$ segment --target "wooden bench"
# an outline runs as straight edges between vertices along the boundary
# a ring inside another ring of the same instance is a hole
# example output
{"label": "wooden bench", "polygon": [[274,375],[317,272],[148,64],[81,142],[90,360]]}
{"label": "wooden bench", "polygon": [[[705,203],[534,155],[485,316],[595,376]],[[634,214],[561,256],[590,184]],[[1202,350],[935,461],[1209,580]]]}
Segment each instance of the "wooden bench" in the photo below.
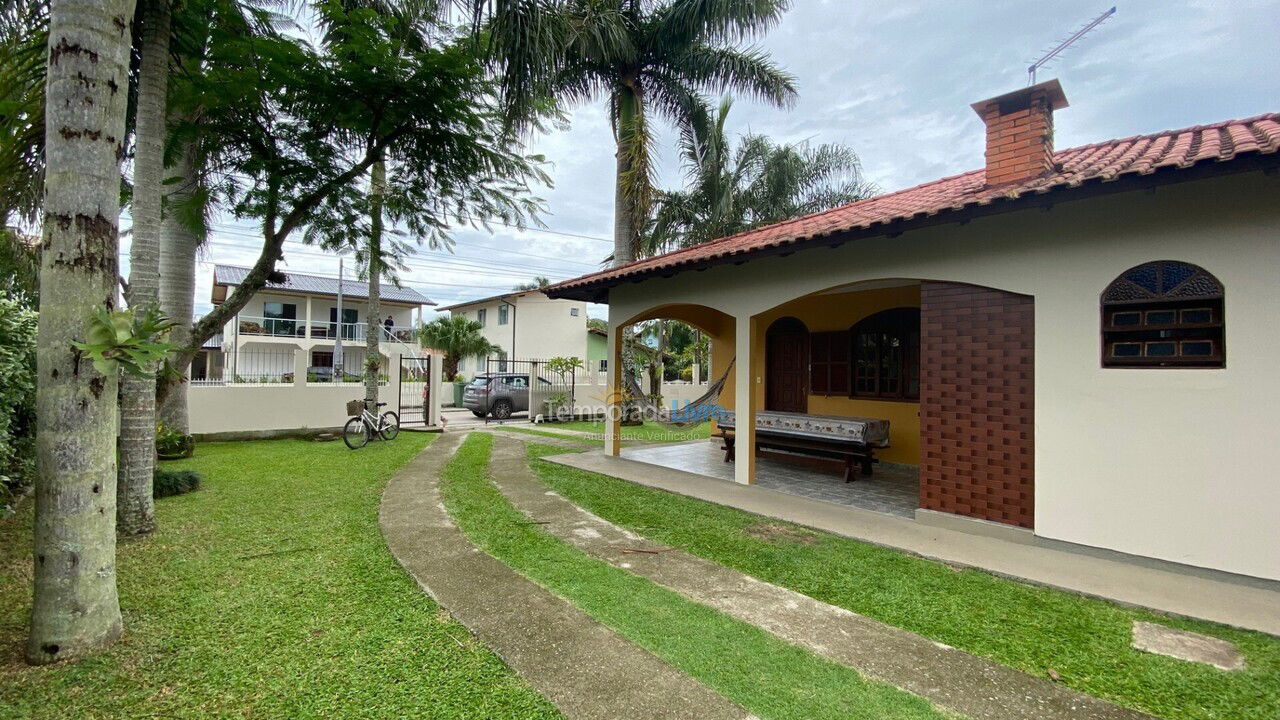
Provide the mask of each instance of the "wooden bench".
{"label": "wooden bench", "polygon": [[[777,449],[812,456],[838,459],[844,462],[844,482],[856,481],[855,463],[866,476],[872,475],[872,464],[880,461],[874,455],[874,448],[862,443],[834,438],[825,438],[814,436],[804,437],[789,433],[772,432],[756,428],[756,449]],[[735,441],[733,428],[721,428],[711,436],[724,440],[725,462],[733,462],[735,458]]]}

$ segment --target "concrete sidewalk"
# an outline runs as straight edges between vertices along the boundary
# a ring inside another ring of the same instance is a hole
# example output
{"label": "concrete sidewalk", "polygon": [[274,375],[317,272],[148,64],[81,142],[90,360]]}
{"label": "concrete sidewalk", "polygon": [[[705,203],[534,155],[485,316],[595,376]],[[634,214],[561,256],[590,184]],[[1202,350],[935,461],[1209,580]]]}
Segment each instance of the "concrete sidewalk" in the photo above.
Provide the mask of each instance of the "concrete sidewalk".
{"label": "concrete sidewalk", "polygon": [[715,720],[750,720],[750,713],[597,622],[566,601],[530,581],[476,547],[453,524],[439,496],[439,474],[466,434],[450,432],[439,438],[393,477],[383,495],[378,522],[391,553],[419,585],[569,718],[624,719],[709,718]]}
{"label": "concrete sidewalk", "polygon": [[805,498],[626,459],[607,456],[601,450],[583,453],[545,457],[548,461],[802,525],[956,565],[977,568],[1011,578],[1164,612],[1280,635],[1280,592],[1273,590],[1072,552],[1007,541],[918,523],[913,520]]}

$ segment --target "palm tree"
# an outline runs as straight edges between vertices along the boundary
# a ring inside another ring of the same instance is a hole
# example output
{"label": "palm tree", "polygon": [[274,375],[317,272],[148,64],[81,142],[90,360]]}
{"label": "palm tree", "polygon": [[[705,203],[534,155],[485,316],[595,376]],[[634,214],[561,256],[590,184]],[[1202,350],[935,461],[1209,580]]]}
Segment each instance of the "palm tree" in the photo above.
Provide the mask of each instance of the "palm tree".
{"label": "palm tree", "polygon": [[[161,212],[165,175],[164,149],[167,133],[167,111],[171,24],[170,0],[143,0],[139,3],[141,36],[135,131],[133,220],[128,299],[130,308],[138,314],[156,306],[159,301]],[[128,536],[150,533],[155,527],[153,490],[156,424],[156,383],[153,371],[149,376],[125,375],[121,382],[120,433],[120,459],[117,507],[117,533]]]}
{"label": "palm tree", "polygon": [[121,180],[119,160],[124,141],[130,47],[133,0],[53,0],[50,4],[45,118],[46,162],[38,343],[37,460],[34,536],[34,598],[26,660],[38,665],[83,656],[113,643],[122,632],[115,569],[117,378],[99,373],[71,344],[87,337],[87,327],[95,310],[116,306],[118,219]]}
{"label": "palm tree", "polygon": [[[737,43],[753,38],[777,23],[789,4],[784,0],[754,0],[750,2],[707,2],[703,0],[568,0],[554,3],[508,0],[496,4],[488,32],[492,51],[505,70],[503,84],[507,106],[526,110],[543,97],[573,105],[606,97],[616,141],[614,265],[626,264],[634,258],[641,223],[649,214],[651,200],[650,117],[653,113],[682,126],[700,104],[699,93],[730,90],[784,106],[797,96],[793,78],[774,65],[768,55],[753,48],[741,49]],[[483,0],[473,0],[477,9],[484,6]]]}
{"label": "palm tree", "polygon": [[550,280],[544,276],[535,276],[532,281],[514,286],[513,291],[522,291],[539,290],[547,288],[550,284]]}
{"label": "palm tree", "polygon": [[838,144],[808,145],[779,145],[763,135],[744,135],[736,150],[730,147],[724,128],[733,101],[725,97],[714,114],[701,107],[682,131],[681,154],[689,182],[685,189],[659,192],[653,217],[642,237],[641,255],[651,255],[706,242],[764,225],[842,205],[871,196],[876,188],[862,179],[858,158],[852,149]]}
{"label": "palm tree", "polygon": [[483,325],[476,321],[469,320],[461,315],[452,315],[448,317],[440,317],[419,327],[418,336],[421,344],[425,347],[441,351],[445,354],[442,362],[444,377],[451,378],[456,376],[460,360],[467,357],[477,357],[497,353],[500,349],[482,335]]}

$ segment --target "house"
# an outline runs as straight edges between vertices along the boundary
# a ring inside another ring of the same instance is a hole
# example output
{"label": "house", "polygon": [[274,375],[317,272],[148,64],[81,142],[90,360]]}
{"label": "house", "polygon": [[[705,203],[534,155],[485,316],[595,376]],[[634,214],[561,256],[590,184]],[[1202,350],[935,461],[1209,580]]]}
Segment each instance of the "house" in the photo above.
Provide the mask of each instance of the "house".
{"label": "house", "polygon": [[608,335],[606,331],[593,327],[587,327],[587,345],[585,367],[589,372],[607,372],[608,345],[607,341]]}
{"label": "house", "polygon": [[[587,358],[586,321],[586,303],[574,300],[552,300],[538,289],[512,292],[451,305],[438,309],[481,323],[483,336],[500,349],[497,358],[528,359],[549,359],[555,357]],[[472,374],[485,371],[486,358],[463,358],[459,365],[459,372]]]}
{"label": "house", "polygon": [[[338,279],[290,272],[280,282],[268,282],[224,328],[222,334],[206,343],[204,351],[193,362],[191,376],[193,382],[219,382],[237,377],[265,381],[282,381],[293,372],[293,351],[300,350],[307,354],[307,371],[312,380],[333,380],[335,371],[335,345],[341,337],[343,350],[341,359],[342,379],[356,379],[364,370],[368,285],[362,282],[342,280],[340,302]],[[424,307],[436,304],[415,290],[383,284],[380,295],[381,314],[390,321],[382,327],[381,349],[386,358],[395,353],[408,358],[424,354],[413,334],[421,319]],[[227,265],[215,265],[211,302],[219,306],[245,277],[250,269]]]}
{"label": "house", "polygon": [[[712,337],[713,379],[735,362],[719,401],[739,419],[731,477],[742,484],[763,481],[755,452],[761,419],[783,414],[888,420],[890,445],[878,454],[886,473],[910,478],[911,520],[1031,542],[1120,554],[1280,581],[1280,483],[1274,478],[1280,459],[1273,408],[1280,404],[1280,325],[1274,319],[1280,304],[1280,113],[1119,139],[1063,150],[1053,147],[1054,114],[1068,106],[1064,91],[1054,79],[972,104],[985,125],[985,165],[977,170],[566,281],[547,289],[548,297],[609,304],[610,383],[618,387],[619,329],[657,316],[688,321]],[[875,486],[875,476],[840,486],[840,492],[858,493]],[[605,452],[620,453],[617,423],[610,422]]]}

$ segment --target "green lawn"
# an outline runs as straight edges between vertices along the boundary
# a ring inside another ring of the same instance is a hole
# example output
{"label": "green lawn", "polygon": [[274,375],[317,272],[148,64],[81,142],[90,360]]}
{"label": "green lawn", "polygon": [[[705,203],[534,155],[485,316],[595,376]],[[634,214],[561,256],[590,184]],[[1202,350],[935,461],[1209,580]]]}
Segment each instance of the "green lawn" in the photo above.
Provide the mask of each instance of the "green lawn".
{"label": "green lawn", "polygon": [[[678,442],[709,438],[711,430],[711,422],[706,422],[686,428],[665,425],[646,420],[641,426],[622,427],[622,440],[635,440],[645,442]],[[581,420],[554,424],[555,427],[602,435],[605,431],[603,421],[586,421]]]}
{"label": "green lawn", "polygon": [[493,439],[489,434],[472,433],[444,471],[443,497],[448,511],[463,532],[487,552],[576,605],[591,616],[761,717],[777,720],[846,719],[888,720],[944,717],[926,701],[909,693],[863,679],[857,672],[818,657],[754,627],[682,597],[647,580],[590,557],[547,533],[514,508],[488,479],[488,463]]}
{"label": "green lawn", "polygon": [[[1280,638],[1197,621],[1173,619],[1071,594],[1019,583],[972,570],[960,570],[895,551],[762,518],[755,515],[536,459],[533,468],[550,487],[597,515],[642,534],[807,595],[1043,677],[1051,670],[1073,688],[1166,718],[1187,719],[1220,718],[1225,719],[1280,718]],[[1131,620],[1147,620],[1220,637],[1235,643],[1247,657],[1247,670],[1231,672],[1136,651],[1129,647]],[[534,456],[564,452],[557,448],[530,445]]]}
{"label": "green lawn", "polygon": [[157,502],[160,530],[151,538],[120,545],[119,584],[127,636],[106,654],[68,666],[30,668],[21,663],[30,599],[30,505],[0,525],[0,718],[185,717],[558,718],[556,710],[436,606],[398,566],[386,548],[376,522],[379,499],[387,479],[434,436],[404,432],[392,443],[375,442],[355,453],[338,442],[322,443],[288,440],[201,445],[193,460],[164,464],[168,468],[193,468],[205,475],[202,491]]}

